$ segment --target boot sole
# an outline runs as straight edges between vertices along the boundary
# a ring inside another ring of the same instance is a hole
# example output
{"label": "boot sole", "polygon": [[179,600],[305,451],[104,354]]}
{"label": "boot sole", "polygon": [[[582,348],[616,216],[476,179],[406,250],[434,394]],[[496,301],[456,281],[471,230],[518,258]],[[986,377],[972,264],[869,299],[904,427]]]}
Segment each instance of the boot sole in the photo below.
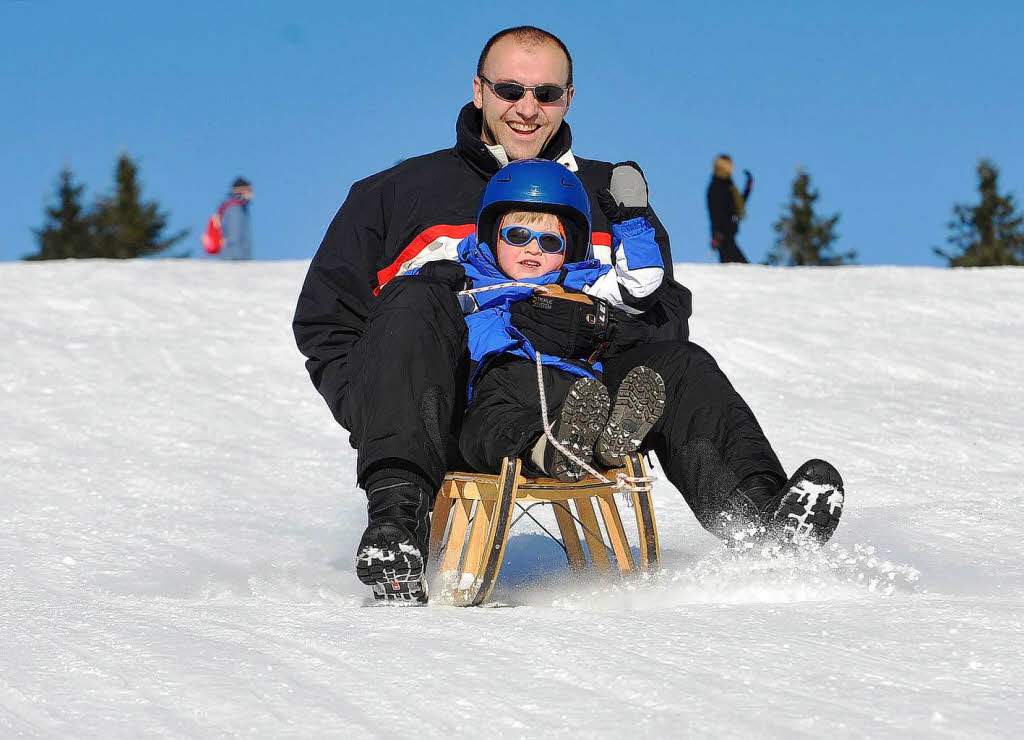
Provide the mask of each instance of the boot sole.
{"label": "boot sole", "polygon": [[374,599],[378,601],[414,604],[426,604],[428,599],[427,583],[424,577],[425,564],[419,551],[415,546],[402,542],[393,547],[386,548],[368,547],[357,553],[356,574],[360,581],[372,588]]}
{"label": "boot sole", "polygon": [[842,478],[836,469],[826,461],[815,459],[803,464],[790,479],[786,486],[787,490],[772,520],[781,540],[787,542],[814,541],[823,544],[832,537],[838,526],[845,500]]}
{"label": "boot sole", "polygon": [[661,416],[665,408],[666,394],[664,381],[655,370],[645,367],[638,367],[629,371],[621,383],[606,426],[595,444],[595,459],[606,468],[622,466],[624,457],[639,450],[644,438]]}
{"label": "boot sole", "polygon": [[[576,456],[589,464],[592,458],[594,445],[608,419],[610,402],[607,389],[596,379],[586,378],[578,381],[571,387],[561,410],[558,424],[556,438]],[[549,475],[563,482],[575,482],[587,475],[558,449],[553,447],[550,462],[547,466]]]}

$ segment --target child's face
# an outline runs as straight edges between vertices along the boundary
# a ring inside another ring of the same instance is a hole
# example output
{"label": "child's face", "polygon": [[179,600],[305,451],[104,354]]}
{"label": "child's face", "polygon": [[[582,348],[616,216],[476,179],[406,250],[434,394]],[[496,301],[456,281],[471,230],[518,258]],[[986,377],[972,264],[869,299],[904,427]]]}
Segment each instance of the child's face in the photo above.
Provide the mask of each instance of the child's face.
{"label": "child's face", "polygon": [[560,269],[564,261],[564,250],[560,253],[554,254],[543,251],[539,245],[537,239],[532,239],[527,245],[520,247],[510,244],[500,237],[501,232],[506,226],[523,225],[535,232],[551,232],[557,234],[561,233],[558,218],[551,214],[542,214],[539,219],[529,224],[521,224],[514,214],[507,214],[502,220],[499,226],[499,236],[496,250],[499,268],[512,279],[533,278]]}

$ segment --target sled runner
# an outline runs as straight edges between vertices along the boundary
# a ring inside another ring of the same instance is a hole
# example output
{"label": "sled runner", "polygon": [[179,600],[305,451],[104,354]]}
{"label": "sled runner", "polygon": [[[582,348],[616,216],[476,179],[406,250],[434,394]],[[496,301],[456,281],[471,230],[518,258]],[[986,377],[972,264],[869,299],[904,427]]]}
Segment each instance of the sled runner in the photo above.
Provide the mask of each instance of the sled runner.
{"label": "sled runner", "polygon": [[[438,563],[442,582],[457,606],[477,606],[487,600],[497,579],[512,524],[537,505],[550,505],[553,509],[569,566],[576,573],[588,568],[587,553],[595,571],[604,574],[612,571],[612,556],[619,572],[629,573],[658,567],[660,556],[656,523],[650,497],[650,484],[642,458],[637,453],[627,456],[625,468],[605,472],[613,482],[603,482],[591,476],[575,483],[566,483],[548,478],[525,478],[521,472],[521,461],[506,457],[499,475],[456,472],[448,473],[435,500],[430,535],[430,562]],[[633,557],[614,495],[619,489],[615,479],[628,481],[637,530],[639,549],[639,564]],[[603,522],[603,533],[594,506],[595,501]]]}

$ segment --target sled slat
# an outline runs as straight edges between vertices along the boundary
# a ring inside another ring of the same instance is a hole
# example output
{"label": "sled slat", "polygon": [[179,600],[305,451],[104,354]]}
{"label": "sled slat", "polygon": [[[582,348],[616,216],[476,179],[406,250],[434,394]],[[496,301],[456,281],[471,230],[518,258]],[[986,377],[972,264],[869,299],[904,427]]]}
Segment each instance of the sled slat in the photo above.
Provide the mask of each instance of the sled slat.
{"label": "sled slat", "polygon": [[620,572],[625,573],[631,572],[635,567],[620,515],[613,495],[602,495],[597,497],[611,544]]}
{"label": "sled slat", "polygon": [[602,533],[590,498],[580,498],[575,501],[580,520],[584,529],[584,533],[591,559],[597,572],[603,574],[608,573],[611,568]]}
{"label": "sled slat", "polygon": [[[431,522],[429,542],[429,561],[435,561],[439,557],[443,543],[454,500],[457,495],[455,482],[446,482],[435,498],[433,511],[431,517]],[[446,495],[449,491],[452,495]]]}
{"label": "sled slat", "polygon": [[493,513],[495,506],[495,501],[482,500],[476,503],[472,525],[458,584],[460,588],[476,582],[482,567],[482,555],[487,541]]}
{"label": "sled slat", "polygon": [[[656,522],[650,492],[633,492],[634,511],[638,531],[641,567],[646,570],[658,567],[660,563],[660,547]],[[636,453],[626,457],[626,465],[628,474],[633,477],[645,476],[647,471],[642,457]]]}
{"label": "sled slat", "polygon": [[575,572],[582,572],[586,570],[587,562],[577,529],[576,524],[569,510],[568,503],[553,502],[552,506],[562,538],[570,568]]}
{"label": "sled slat", "polygon": [[460,499],[454,508],[454,512],[447,541],[448,542],[440,570],[443,576],[447,578],[449,574],[453,575],[458,571],[463,552],[466,533],[470,514],[473,504],[472,500]]}
{"label": "sled slat", "polygon": [[505,458],[499,483],[495,490],[497,498],[482,560],[482,569],[479,589],[470,603],[475,606],[483,603],[489,596],[498,577],[508,539],[521,477],[521,461],[514,458]]}

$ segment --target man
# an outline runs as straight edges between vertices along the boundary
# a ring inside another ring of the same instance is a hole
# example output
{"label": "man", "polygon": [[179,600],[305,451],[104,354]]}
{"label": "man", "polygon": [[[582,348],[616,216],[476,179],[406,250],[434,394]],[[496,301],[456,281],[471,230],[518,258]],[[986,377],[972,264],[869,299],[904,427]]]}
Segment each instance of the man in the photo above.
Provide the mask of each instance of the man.
{"label": "man", "polygon": [[226,260],[252,260],[252,231],[249,210],[249,205],[253,197],[253,189],[251,183],[244,178],[238,177],[233,182],[228,196],[218,210],[221,219],[222,245],[216,256]]}
{"label": "man", "polygon": [[732,179],[733,163],[730,155],[722,154],[717,157],[713,164],[713,175],[707,190],[707,205],[711,227],[711,246],[718,251],[720,263],[735,262],[744,263],[748,262],[735,240],[739,227],[739,223],[745,216],[745,206],[750,197],[753,185],[753,178],[749,170],[744,170],[745,178],[744,192],[740,194]]}
{"label": "man", "polygon": [[[458,115],[455,147],[404,161],[353,186],[312,261],[298,301],[293,328],[313,382],[357,450],[357,482],[368,494],[368,525],[357,550],[357,573],[378,598],[423,601],[429,505],[447,469],[458,466],[457,437],[469,367],[466,325],[455,293],[464,283],[464,272],[449,262],[460,239],[474,232],[477,205],[487,180],[510,160],[537,157],[557,161],[576,173],[587,191],[592,209],[592,245],[597,258],[610,261],[612,228],[598,204],[598,191],[609,186],[613,165],[576,156],[571,149],[571,131],[564,119],[575,94],[571,55],[557,36],[528,25],[500,31],[483,46],[473,83],[473,99]],[[777,512],[786,475],[749,409],[705,350],[687,342],[690,294],[672,279],[668,236],[648,204],[644,183],[642,208],[653,226],[667,272],[663,284],[639,320],[617,311],[598,321],[557,300],[544,305],[516,304],[514,323],[542,353],[567,356],[564,336],[575,336],[575,351],[612,346],[613,335],[644,335],[645,343],[606,362],[606,383],[614,392],[628,368],[646,364],[665,377],[669,397],[663,417],[645,440],[704,525],[722,535],[721,512],[754,521]],[[794,505],[803,514],[817,513],[815,496]],[[827,539],[834,527],[831,518],[819,528]],[[401,277],[416,268],[419,275]]]}

